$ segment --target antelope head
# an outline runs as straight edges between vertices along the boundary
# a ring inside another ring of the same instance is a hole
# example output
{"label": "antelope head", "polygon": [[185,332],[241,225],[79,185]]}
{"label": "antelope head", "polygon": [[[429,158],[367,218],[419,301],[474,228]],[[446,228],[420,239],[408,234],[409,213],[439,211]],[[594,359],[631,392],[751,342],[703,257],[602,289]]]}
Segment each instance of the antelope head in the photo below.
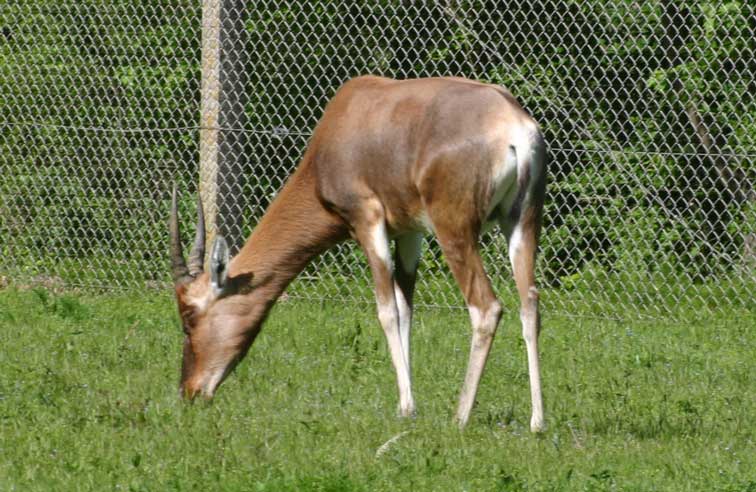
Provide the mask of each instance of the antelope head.
{"label": "antelope head", "polygon": [[169,226],[172,272],[178,308],[184,336],[180,386],[180,395],[192,400],[197,394],[210,399],[218,387],[243,357],[257,334],[261,320],[249,295],[250,290],[251,274],[243,274],[229,278],[229,250],[224,238],[218,235],[213,244],[209,263],[210,271],[204,272],[205,236],[205,224],[202,203],[198,199],[198,219],[194,244],[187,261],[183,256],[177,207],[176,190],[174,186]]}

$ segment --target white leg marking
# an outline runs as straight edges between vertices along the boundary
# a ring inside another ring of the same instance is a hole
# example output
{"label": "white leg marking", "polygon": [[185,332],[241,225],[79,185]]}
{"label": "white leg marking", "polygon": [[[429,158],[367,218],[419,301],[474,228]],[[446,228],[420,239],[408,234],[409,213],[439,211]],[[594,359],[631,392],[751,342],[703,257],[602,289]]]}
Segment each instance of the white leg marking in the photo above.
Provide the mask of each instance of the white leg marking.
{"label": "white leg marking", "polygon": [[512,230],[511,234],[509,235],[508,246],[508,255],[514,272],[515,260],[521,248],[522,236],[521,226],[517,223]]}
{"label": "white leg marking", "polygon": [[498,304],[494,303],[483,311],[474,306],[468,306],[472,326],[474,331],[478,331],[482,330],[487,333],[491,330],[491,326],[495,327],[501,312],[501,308]]}
{"label": "white leg marking", "polygon": [[460,398],[456,418],[461,428],[467,423],[486,361],[501,314],[501,305],[497,300],[483,310],[473,306],[468,306],[473,328],[471,347],[467,370]]}
{"label": "white leg marking", "polygon": [[[422,235],[419,233],[409,233],[397,238],[396,243],[399,259],[399,263],[398,267],[408,274],[414,274],[418,265],[422,249]],[[394,288],[399,316],[399,326],[401,342],[406,364],[411,374],[410,353],[410,340],[412,316],[412,310],[410,307],[409,300],[405,298],[404,294],[398,284],[394,281]]]}
{"label": "white leg marking", "polygon": [[399,316],[395,299],[392,299],[393,302],[378,303],[378,317],[387,339],[393,363],[396,371],[400,400],[400,414],[403,416],[408,416],[414,413],[415,407],[411,390],[411,382],[408,363],[403,350],[402,345],[401,335],[399,331]]}
{"label": "white leg marking", "polygon": [[[385,298],[377,292],[378,317],[387,339],[393,363],[396,370],[400,401],[400,415],[408,416],[414,413],[415,407],[411,390],[411,383],[408,362],[403,351],[400,327],[400,310],[396,297],[396,289],[392,282],[393,295]],[[393,272],[393,265],[390,253],[389,240],[384,222],[380,221],[370,231],[370,248],[375,256],[385,267],[390,276]]]}
{"label": "white leg marking", "polygon": [[523,306],[520,316],[522,325],[523,337],[525,341],[527,354],[532,405],[532,414],[530,427],[532,432],[540,432],[545,429],[540,378],[540,373],[538,347],[537,341],[538,337],[538,320],[537,316],[538,304],[538,295],[535,287],[531,287],[528,300],[528,306]]}
{"label": "white leg marking", "polygon": [[[538,307],[539,301],[537,289],[531,285],[528,293],[528,297],[521,307],[520,316],[522,327],[522,334],[526,344],[532,405],[531,431],[538,432],[545,430],[543,408],[540,377],[540,371],[538,349]],[[518,223],[514,228],[509,238],[508,251],[513,273],[516,267],[516,259],[521,254],[522,232]]]}
{"label": "white leg marking", "polygon": [[410,368],[410,352],[409,354],[411,325],[412,311],[407,300],[398,284],[394,281],[394,289],[397,309],[399,317],[399,324],[400,338],[402,351],[407,367]]}
{"label": "white leg marking", "polygon": [[473,329],[480,325],[481,321],[483,317],[481,310],[474,306],[468,306],[468,309]]}
{"label": "white leg marking", "polygon": [[373,250],[378,258],[386,267],[389,272],[393,272],[393,266],[390,253],[389,242],[385,224],[383,221],[379,221],[372,229],[370,233],[371,247],[372,245]]}

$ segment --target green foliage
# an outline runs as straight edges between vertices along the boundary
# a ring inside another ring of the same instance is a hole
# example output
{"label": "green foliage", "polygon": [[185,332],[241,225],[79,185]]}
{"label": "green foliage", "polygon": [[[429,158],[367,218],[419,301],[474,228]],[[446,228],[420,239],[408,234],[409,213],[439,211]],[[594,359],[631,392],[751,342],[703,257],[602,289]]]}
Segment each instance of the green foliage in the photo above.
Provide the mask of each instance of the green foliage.
{"label": "green foliage", "polygon": [[13,239],[0,245],[4,257],[14,258],[8,268],[36,273],[49,271],[38,266],[48,254],[53,260],[105,258],[104,265],[92,269],[115,270],[120,261],[132,264],[148,279],[164,276],[165,208],[168,184],[173,180],[192,183],[197,141],[196,132],[153,131],[178,127],[196,127],[199,79],[199,7],[193,2],[162,4],[144,0],[117,4],[99,1],[81,2],[19,2],[0,9],[0,92],[4,95],[0,110],[0,231]]}
{"label": "green foliage", "polygon": [[[756,358],[755,310],[699,319],[695,306],[687,306],[687,323],[622,322],[585,318],[558,318],[545,311],[541,341],[543,383],[548,429],[541,437],[528,432],[530,412],[526,356],[515,313],[505,316],[489,360],[470,425],[461,433],[451,421],[469,350],[469,321],[465,312],[420,310],[416,313],[413,341],[413,382],[419,413],[412,421],[396,418],[396,386],[389,353],[372,309],[346,304],[287,302],[277,306],[248,356],[220,390],[213,403],[182,404],[176,396],[181,336],[173,298],[158,295],[60,296],[41,289],[25,291],[0,289],[0,488],[4,490],[197,490],[322,491],[431,490],[532,491],[567,490],[752,491],[755,483],[754,394],[749,392]],[[377,458],[376,449],[399,434],[403,434]]]}
{"label": "green foliage", "polygon": [[[506,85],[542,125],[551,149],[541,275],[547,285],[571,289],[583,277],[605,284],[618,272],[648,279],[664,272],[666,280],[700,286],[740,273],[749,262],[747,242],[753,239],[753,203],[732,190],[746,192],[755,180],[756,122],[753,2],[594,0],[515,2],[503,10],[498,2],[471,0],[456,2],[299,2],[260,0],[246,10],[238,48],[247,53],[245,115],[249,132],[237,141],[246,207],[242,235],[247,235],[304,152],[309,134],[337,86],[354,75],[373,73],[402,78],[432,75],[461,75]],[[201,5],[190,1],[56,2],[37,0],[10,4],[0,12],[0,94],[0,232],[13,240],[0,242],[3,272],[16,276],[55,275],[70,283],[106,285],[111,280],[165,280],[165,220],[170,182],[180,182],[182,217],[192,217],[198,155]],[[685,112],[692,108],[701,116],[723,161],[701,154],[701,142]],[[316,264],[335,274],[365,272],[360,255],[347,251],[345,265]],[[427,258],[441,260],[438,248],[431,243]],[[443,269],[430,272],[441,280],[448,273]],[[730,181],[716,167],[734,171]]]}
{"label": "green foliage", "polygon": [[[311,2],[299,9],[279,2],[261,2],[248,25],[252,44],[260,55],[252,74],[253,99],[251,117],[256,128],[312,128],[329,93],[349,75],[375,73],[398,77],[446,74],[473,76],[509,87],[542,124],[550,144],[550,181],[542,258],[544,279],[556,287],[591,263],[610,271],[671,272],[677,278],[696,283],[739,267],[748,230],[743,221],[748,205],[732,197],[730,188],[707,158],[697,154],[701,145],[684,111],[693,104],[711,131],[721,153],[753,153],[756,115],[752,86],[753,61],[753,7],[744,2],[700,2],[690,7],[670,2],[596,1],[584,0],[559,3],[541,2],[508,5],[507,10],[487,1],[464,1],[453,7],[392,1],[348,6],[326,2]],[[277,154],[262,158],[285,173],[296,164],[302,148],[260,133],[260,152],[275,147]],[[756,170],[748,158],[738,155],[725,164],[752,181]],[[270,75],[274,70],[280,75],[272,91]],[[428,32],[444,32],[444,37],[416,35]],[[504,31],[491,29],[503,25],[509,27]],[[333,42],[354,39],[365,42]]]}

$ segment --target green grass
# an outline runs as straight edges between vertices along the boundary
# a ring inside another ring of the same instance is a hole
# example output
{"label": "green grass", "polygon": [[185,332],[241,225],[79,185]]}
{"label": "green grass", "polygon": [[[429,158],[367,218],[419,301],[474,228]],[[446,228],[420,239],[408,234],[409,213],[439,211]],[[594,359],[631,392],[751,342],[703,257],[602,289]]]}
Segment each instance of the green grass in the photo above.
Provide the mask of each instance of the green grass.
{"label": "green grass", "polygon": [[[756,313],[738,310],[737,316],[703,319],[689,323],[623,322],[545,316],[541,347],[548,430],[541,437],[530,434],[526,361],[519,326],[511,312],[500,327],[469,427],[462,433],[451,423],[467,355],[470,329],[464,311],[424,310],[417,312],[413,340],[414,390],[419,412],[414,420],[397,419],[394,373],[372,306],[289,301],[277,306],[244,363],[220,390],[214,403],[183,404],[176,398],[181,336],[171,297],[152,293],[90,296],[52,294],[46,290],[0,290],[0,491],[98,490],[410,491],[625,490],[756,491],[755,423]],[[405,433],[378,458],[375,450],[399,433]]]}

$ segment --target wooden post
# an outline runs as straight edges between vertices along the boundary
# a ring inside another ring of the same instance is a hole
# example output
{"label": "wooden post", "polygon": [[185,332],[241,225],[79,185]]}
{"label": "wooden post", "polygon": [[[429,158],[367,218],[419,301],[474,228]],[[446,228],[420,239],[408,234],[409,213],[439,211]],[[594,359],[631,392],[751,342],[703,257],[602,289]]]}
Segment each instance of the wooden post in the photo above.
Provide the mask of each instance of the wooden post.
{"label": "wooden post", "polygon": [[244,0],[203,0],[202,24],[201,85],[201,111],[199,188],[204,207],[207,227],[207,244],[211,245],[216,235],[221,234],[226,237],[233,255],[244,241],[241,232],[241,217],[244,206],[242,189],[243,183],[244,131],[245,117],[244,108],[246,101],[246,32],[244,26]]}
{"label": "wooden post", "polygon": [[220,48],[221,44],[220,15],[220,0],[203,0],[202,17],[201,66],[200,138],[199,191],[204,208],[206,224],[207,244],[211,245],[217,233],[217,217],[218,211],[217,202],[219,143],[220,85]]}

